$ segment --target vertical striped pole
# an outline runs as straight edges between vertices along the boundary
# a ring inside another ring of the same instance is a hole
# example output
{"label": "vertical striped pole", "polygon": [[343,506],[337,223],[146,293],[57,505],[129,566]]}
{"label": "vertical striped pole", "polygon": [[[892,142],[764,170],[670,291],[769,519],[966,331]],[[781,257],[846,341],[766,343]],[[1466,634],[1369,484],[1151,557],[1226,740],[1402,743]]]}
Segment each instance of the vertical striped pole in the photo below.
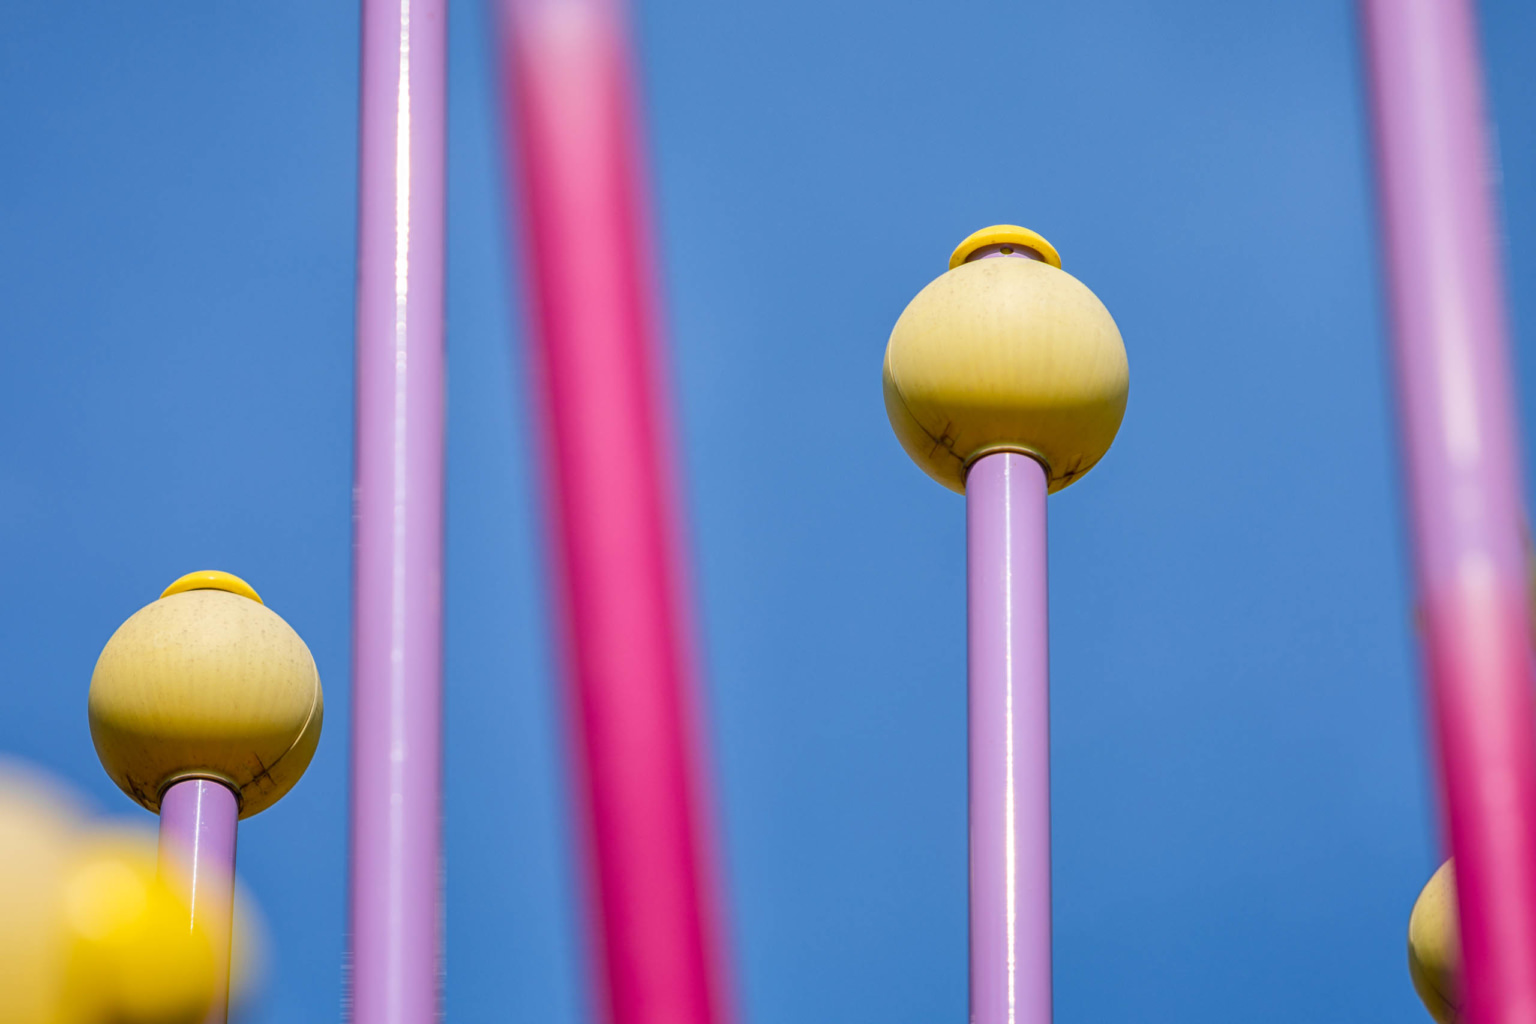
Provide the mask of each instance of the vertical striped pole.
{"label": "vertical striped pole", "polygon": [[350,1018],[359,1024],[433,1024],[438,1019],[440,950],[443,468],[444,445],[443,306],[445,60],[446,0],[364,0],[362,13],[361,102],[357,320],[350,943]]}
{"label": "vertical striped pole", "polygon": [[1422,642],[1450,843],[1456,864],[1467,1008],[1471,1024],[1531,1024],[1536,1021],[1536,711],[1522,530],[1525,519],[1484,102],[1474,16],[1470,0],[1362,0],[1375,125],[1376,154],[1418,598],[1423,614]]}
{"label": "vertical striped pole", "polygon": [[544,422],[544,454],[566,670],[600,1006],[610,1024],[721,1024],[729,1018],[698,723],[690,620],[665,393],[638,125],[622,9],[612,0],[504,0],[508,100],[533,313],[532,345]]}

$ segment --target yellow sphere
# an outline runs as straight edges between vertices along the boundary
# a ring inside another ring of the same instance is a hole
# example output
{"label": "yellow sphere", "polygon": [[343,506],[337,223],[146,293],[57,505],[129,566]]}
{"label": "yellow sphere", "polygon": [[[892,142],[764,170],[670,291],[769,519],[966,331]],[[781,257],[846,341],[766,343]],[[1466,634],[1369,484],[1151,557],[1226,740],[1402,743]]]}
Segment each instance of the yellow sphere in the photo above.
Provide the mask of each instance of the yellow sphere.
{"label": "yellow sphere", "polygon": [[[924,288],[901,315],[889,339],[883,372],[886,409],[896,435],[911,458],[934,479],[963,494],[966,471],[975,459],[992,451],[1011,450],[1029,453],[1046,467],[1050,492],[1064,488],[1093,467],[1110,447],[1123,417],[1128,393],[1128,362],[1119,331],[1105,307],[1087,287],[1060,269],[1054,248],[1033,232],[1005,225],[979,231],[956,251],[957,265]],[[1045,261],[1011,256],[963,262],[970,250],[1011,241],[1040,253]]]}
{"label": "yellow sphere", "polygon": [[1459,935],[1453,862],[1448,860],[1435,872],[1418,897],[1410,917],[1408,943],[1410,976],[1416,991],[1431,1015],[1440,1024],[1455,1024],[1461,1020]]}
{"label": "yellow sphere", "polygon": [[265,809],[290,790],[306,769],[317,746],[323,715],[323,698],[317,669],[306,645],[284,620],[264,606],[245,582],[222,574],[193,574],[215,589],[177,590],[174,583],[165,596],[135,613],[111,637],[96,664],[88,697],[91,732],[101,762],[115,782],[141,805],[157,813],[163,790],[182,778],[219,779],[240,794],[242,819]]}

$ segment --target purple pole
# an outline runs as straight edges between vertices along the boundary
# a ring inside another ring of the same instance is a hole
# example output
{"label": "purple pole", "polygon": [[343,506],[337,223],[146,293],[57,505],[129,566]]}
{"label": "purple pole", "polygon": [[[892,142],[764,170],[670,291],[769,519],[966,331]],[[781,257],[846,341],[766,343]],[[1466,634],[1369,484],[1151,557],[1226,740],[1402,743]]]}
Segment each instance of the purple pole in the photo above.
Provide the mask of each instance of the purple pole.
{"label": "purple pole", "polygon": [[236,793],[222,783],[205,779],[189,779],[172,784],[162,796],[160,807],[161,874],[177,879],[190,903],[192,924],[201,927],[211,943],[215,959],[215,991],[205,1024],[223,1024],[227,1020],[237,828],[239,809]]}
{"label": "purple pole", "polygon": [[1421,636],[1451,851],[1455,856],[1466,1015],[1470,1024],[1531,1024],[1536,1021],[1536,684],[1532,669],[1519,455],[1476,28],[1469,0],[1363,0],[1376,146],[1417,587],[1424,626]]}
{"label": "purple pole", "polygon": [[351,1020],[363,1024],[436,1024],[439,1009],[442,648],[441,623],[444,420],[443,323],[445,0],[364,0],[362,21],[356,397],[353,748],[351,818]]}
{"label": "purple pole", "polygon": [[966,482],[969,643],[970,991],[972,1024],[1050,1024],[1052,1009],[1048,647],[1047,622],[1046,475],[1040,464],[1027,455],[1006,451],[981,457],[970,469]]}

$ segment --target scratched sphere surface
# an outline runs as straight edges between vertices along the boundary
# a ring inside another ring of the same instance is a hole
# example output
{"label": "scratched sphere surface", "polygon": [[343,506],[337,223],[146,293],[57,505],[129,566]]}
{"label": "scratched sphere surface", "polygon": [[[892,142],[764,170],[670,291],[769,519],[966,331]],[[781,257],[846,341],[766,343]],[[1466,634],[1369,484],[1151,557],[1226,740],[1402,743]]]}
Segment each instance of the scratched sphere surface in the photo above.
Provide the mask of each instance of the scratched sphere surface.
{"label": "scratched sphere surface", "polygon": [[1459,978],[1460,954],[1456,901],[1454,863],[1448,859],[1432,876],[1417,899],[1410,917],[1408,950],[1410,975],[1415,989],[1431,1015],[1441,1024],[1455,1024],[1462,1019]]}
{"label": "scratched sphere surface", "polygon": [[1124,414],[1128,392],[1128,362],[1119,330],[1106,308],[1090,290],[1071,275],[1051,265],[1026,258],[1004,257],[978,260],[955,267],[926,286],[903,311],[889,339],[883,369],[884,400],[893,429],[908,455],[931,477],[962,494],[967,466],[987,450],[1009,449],[1030,451],[1046,465],[1051,492],[1067,486],[1097,464],[1112,443]]}
{"label": "scratched sphere surface", "polygon": [[139,610],[114,633],[99,657],[90,685],[89,712],[92,737],[101,762],[115,782],[141,805],[156,813],[165,787],[182,776],[220,779],[240,793],[242,818],[258,813],[281,798],[301,778],[317,747],[323,715],[323,697],[316,664],[303,640],[281,617],[255,600],[222,590],[206,589],[171,594]]}

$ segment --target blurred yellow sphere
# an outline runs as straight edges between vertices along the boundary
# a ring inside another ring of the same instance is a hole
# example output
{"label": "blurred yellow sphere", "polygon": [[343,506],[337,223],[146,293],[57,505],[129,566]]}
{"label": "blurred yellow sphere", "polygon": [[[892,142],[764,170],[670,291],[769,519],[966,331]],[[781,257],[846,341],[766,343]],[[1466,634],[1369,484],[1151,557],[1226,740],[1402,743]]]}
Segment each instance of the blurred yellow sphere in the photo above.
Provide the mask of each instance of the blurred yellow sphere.
{"label": "blurred yellow sphere", "polygon": [[13,770],[0,771],[0,1024],[196,1024],[208,1010],[214,987],[212,950],[201,930],[189,928],[189,907],[158,875],[154,841],[113,830],[87,830],[57,790]]}
{"label": "blurred yellow sphere", "polygon": [[323,715],[323,698],[317,669],[307,646],[283,619],[264,606],[245,582],[225,574],[198,574],[206,589],[177,590],[180,580],[160,599],[138,611],[114,633],[98,659],[90,686],[89,713],[92,736],[101,762],[115,782],[141,805],[157,813],[162,792],[182,778],[214,778],[240,794],[242,818],[258,813],[283,796],[301,778],[317,747]]}
{"label": "blurred yellow sphere", "polygon": [[1448,860],[1435,872],[1418,897],[1411,914],[1409,926],[1408,949],[1410,974],[1415,990],[1434,1019],[1442,1024],[1453,1024],[1461,1020],[1460,981],[1460,949],[1453,861]]}
{"label": "blurred yellow sphere", "polygon": [[1092,468],[1111,446],[1124,414],[1128,392],[1128,361],[1119,331],[1105,307],[1087,287],[1062,270],[1050,243],[1025,229],[1004,225],[977,232],[955,254],[959,261],[980,245],[998,245],[1009,241],[1042,254],[1044,262],[1012,255],[962,262],[924,288],[901,315],[891,335],[885,355],[883,379],[886,408],[895,433],[910,457],[934,479],[963,494],[966,471],[975,459],[994,450],[1024,451],[1046,467],[1051,492],[1065,487]]}
{"label": "blurred yellow sphere", "polygon": [[120,833],[86,841],[64,883],[64,917],[67,928],[68,948],[60,1022],[131,1024],[194,1024],[205,1015],[214,993],[215,958],[209,941],[200,929],[189,928],[190,912],[187,903],[159,876],[153,843],[136,844]]}

